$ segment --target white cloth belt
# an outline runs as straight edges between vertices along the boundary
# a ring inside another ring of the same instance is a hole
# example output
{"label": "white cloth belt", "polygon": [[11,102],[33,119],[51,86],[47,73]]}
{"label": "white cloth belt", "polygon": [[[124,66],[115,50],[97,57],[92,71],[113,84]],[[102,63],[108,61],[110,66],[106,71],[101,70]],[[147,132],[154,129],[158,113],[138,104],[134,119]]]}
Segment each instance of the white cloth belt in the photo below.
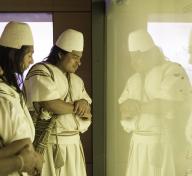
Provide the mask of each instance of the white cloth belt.
{"label": "white cloth belt", "polygon": [[50,135],[48,143],[51,144],[58,144],[56,143],[61,144],[80,144],[80,135],[78,134],[74,134],[76,135],[68,136],[63,135],[65,136],[57,136],[56,138],[56,135]]}
{"label": "white cloth belt", "polygon": [[132,141],[133,139],[134,143],[144,143],[148,144],[149,143],[153,143],[166,142],[167,140],[167,135],[165,134],[150,133],[148,132],[133,132]]}

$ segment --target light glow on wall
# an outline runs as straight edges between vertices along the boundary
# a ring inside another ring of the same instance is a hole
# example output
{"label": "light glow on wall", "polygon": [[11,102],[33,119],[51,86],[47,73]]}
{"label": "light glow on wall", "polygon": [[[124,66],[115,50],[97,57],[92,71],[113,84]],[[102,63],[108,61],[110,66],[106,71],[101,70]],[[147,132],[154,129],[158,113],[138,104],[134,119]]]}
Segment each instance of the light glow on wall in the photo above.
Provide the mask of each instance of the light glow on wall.
{"label": "light glow on wall", "polygon": [[148,25],[148,31],[151,35],[156,45],[160,47],[162,50],[165,56],[171,61],[176,62],[182,65],[185,69],[189,76],[192,82],[192,62],[191,64],[189,63],[191,55],[190,51],[192,47],[192,40],[191,36],[192,32],[192,23],[183,23],[176,22],[178,23],[172,22],[149,22]]}

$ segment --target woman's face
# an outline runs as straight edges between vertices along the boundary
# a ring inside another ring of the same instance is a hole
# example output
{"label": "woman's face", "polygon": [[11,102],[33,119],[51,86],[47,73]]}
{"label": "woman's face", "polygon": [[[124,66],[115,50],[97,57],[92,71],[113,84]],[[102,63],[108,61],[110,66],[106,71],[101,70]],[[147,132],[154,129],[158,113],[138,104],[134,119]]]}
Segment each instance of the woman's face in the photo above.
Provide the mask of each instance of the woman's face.
{"label": "woman's face", "polygon": [[33,62],[33,55],[34,51],[33,46],[29,47],[28,47],[25,52],[23,59],[20,66],[21,68],[21,72],[24,72],[32,63],[33,65],[34,60]]}
{"label": "woman's face", "polygon": [[61,56],[61,59],[60,66],[59,66],[63,72],[75,73],[80,65],[81,65],[81,57],[73,53],[68,53],[66,54]]}

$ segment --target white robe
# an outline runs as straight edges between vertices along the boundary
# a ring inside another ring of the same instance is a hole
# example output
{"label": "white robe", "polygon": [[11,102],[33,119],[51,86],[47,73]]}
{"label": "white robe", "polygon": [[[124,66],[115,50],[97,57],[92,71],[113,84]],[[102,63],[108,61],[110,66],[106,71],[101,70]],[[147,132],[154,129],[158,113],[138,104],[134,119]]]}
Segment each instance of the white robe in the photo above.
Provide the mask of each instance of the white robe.
{"label": "white robe", "polygon": [[[14,88],[9,86],[6,84],[1,80],[0,81],[0,135],[3,140],[3,142],[5,145],[17,140],[28,138],[30,138],[32,142],[34,139],[35,132],[33,123],[30,115],[26,106],[23,99],[22,102],[20,96],[17,92],[16,92]],[[8,176],[18,176],[18,173],[13,173]]]}
{"label": "white robe", "polygon": [[[71,136],[59,136],[57,140],[55,136],[51,135],[49,139],[49,143],[48,148],[45,154],[45,161],[42,172],[41,176],[55,176],[59,175],[64,176],[85,176],[86,174],[84,157],[83,153],[80,138],[78,134]],[[41,65],[37,65],[31,69],[31,73],[37,73],[25,80],[25,85],[27,96],[29,109],[34,111],[33,102],[46,101],[57,99],[64,100],[67,95],[69,86],[67,78],[65,74],[59,69],[57,67],[50,64],[47,64],[50,69],[51,69],[54,76],[54,82],[51,77],[51,73],[45,66]],[[76,123],[72,114],[68,114],[66,115],[58,115],[57,120],[57,127],[56,129],[57,133],[68,132],[83,132],[87,130],[91,122],[89,121],[84,121],[76,115],[77,122]],[[75,74],[71,74],[72,94],[72,100],[86,99],[91,104],[91,100],[86,91],[82,79]],[[55,169],[53,156],[55,144],[58,142],[60,147],[64,164],[60,169]],[[34,70],[41,70],[39,72]],[[66,101],[70,101],[69,99]]]}
{"label": "white robe", "polygon": [[[175,167],[172,148],[170,138],[170,128],[169,124],[175,118],[173,113],[168,112],[167,114],[162,115],[158,115],[146,113],[141,114],[130,119],[121,120],[121,124],[126,132],[133,132],[129,151],[128,166],[126,176],[175,176]],[[133,99],[141,101],[146,102],[156,99],[168,100],[177,101],[182,101],[190,91],[190,84],[185,72],[180,65],[166,61],[162,64],[151,69],[145,77],[143,82],[141,76],[138,72],[129,78],[125,87],[119,99],[119,104],[123,103],[128,99]]]}

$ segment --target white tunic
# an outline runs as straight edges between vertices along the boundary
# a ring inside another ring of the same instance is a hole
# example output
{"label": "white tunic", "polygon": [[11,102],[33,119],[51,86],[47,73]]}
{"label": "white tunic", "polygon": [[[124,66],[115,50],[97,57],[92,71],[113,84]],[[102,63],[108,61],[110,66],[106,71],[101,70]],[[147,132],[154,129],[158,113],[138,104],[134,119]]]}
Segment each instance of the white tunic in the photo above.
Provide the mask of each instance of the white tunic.
{"label": "white tunic", "polygon": [[[28,138],[30,138],[32,142],[33,141],[35,132],[33,123],[30,115],[26,106],[23,99],[22,101],[20,95],[16,92],[14,88],[9,86],[6,84],[1,80],[0,81],[0,135],[3,140],[3,142],[5,145],[17,140]],[[17,176],[18,174],[19,173],[14,173],[9,175],[10,176]]]}
{"label": "white tunic", "polygon": [[[130,148],[128,164],[127,172],[126,176],[157,176],[175,176],[174,159],[173,161],[172,149],[170,144],[169,127],[170,121],[175,118],[173,113],[168,112],[163,115],[158,115],[147,113],[143,113],[130,119],[126,119],[121,121],[123,128],[128,132],[133,132]],[[188,79],[184,71],[180,65],[166,61],[160,65],[153,68],[145,77],[144,81],[139,73],[135,74],[129,78],[122,94],[119,99],[120,104],[124,102],[128,99],[133,99],[141,101],[146,102],[156,99],[176,101],[180,101],[184,100],[187,94],[189,94],[190,88],[190,84]]]}
{"label": "white tunic", "polygon": [[[65,175],[76,176],[86,176],[85,166],[81,144],[79,134],[70,136],[59,136],[57,139],[54,135],[50,136],[49,141],[48,149],[45,155],[45,163],[43,167],[42,176],[55,176],[59,174],[63,176]],[[67,78],[65,74],[59,69],[57,67],[50,64],[47,64],[51,70],[54,77],[54,81],[51,77],[51,72],[43,65],[35,65],[29,73],[33,76],[28,76],[25,82],[25,86],[27,94],[28,106],[30,110],[34,110],[33,102],[46,101],[57,99],[64,100],[67,95],[69,87]],[[85,121],[81,120],[78,116],[74,117],[71,113],[66,115],[58,115],[56,132],[59,134],[70,132],[83,132],[87,130],[90,124],[90,121]],[[81,99],[86,99],[90,103],[92,102],[86,91],[82,79],[75,74],[71,74],[72,100],[73,101]],[[64,160],[64,165],[59,169],[55,169],[53,154],[54,152],[55,143],[59,143],[62,155],[62,159]],[[67,101],[71,101],[68,98]]]}

